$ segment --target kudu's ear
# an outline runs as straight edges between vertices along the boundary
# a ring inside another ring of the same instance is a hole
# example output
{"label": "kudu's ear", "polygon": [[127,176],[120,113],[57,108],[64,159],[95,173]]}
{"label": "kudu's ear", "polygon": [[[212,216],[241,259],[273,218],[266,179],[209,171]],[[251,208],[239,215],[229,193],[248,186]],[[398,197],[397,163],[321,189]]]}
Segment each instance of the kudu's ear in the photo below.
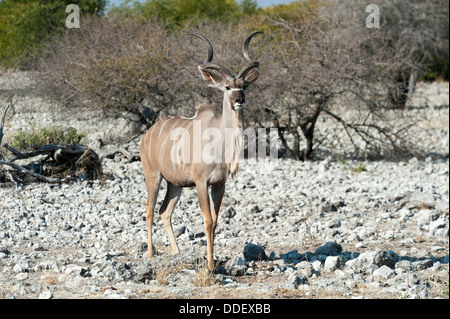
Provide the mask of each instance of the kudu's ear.
{"label": "kudu's ear", "polygon": [[224,83],[225,79],[222,75],[216,73],[210,72],[211,71],[205,69],[200,66],[198,66],[198,68],[203,79],[209,87],[217,87]]}
{"label": "kudu's ear", "polygon": [[256,81],[259,76],[260,73],[259,73],[258,69],[254,68],[247,73],[244,78],[245,82],[249,83],[247,84],[251,84],[255,81]]}

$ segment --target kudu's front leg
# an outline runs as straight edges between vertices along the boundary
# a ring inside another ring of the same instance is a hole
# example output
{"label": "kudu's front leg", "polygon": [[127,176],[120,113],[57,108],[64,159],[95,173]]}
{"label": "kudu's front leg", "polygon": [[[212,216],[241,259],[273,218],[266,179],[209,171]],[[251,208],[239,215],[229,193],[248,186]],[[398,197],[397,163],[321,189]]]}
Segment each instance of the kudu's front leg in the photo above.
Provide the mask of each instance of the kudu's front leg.
{"label": "kudu's front leg", "polygon": [[197,187],[199,202],[203,217],[207,243],[207,255],[208,269],[212,272],[214,268],[213,251],[213,228],[211,210],[210,205],[210,201],[208,193],[208,188],[206,183],[200,183],[196,185]]}
{"label": "kudu's front leg", "polygon": [[224,195],[225,189],[225,183],[217,185],[215,185],[211,186],[210,205],[212,220],[212,238],[211,242],[213,246],[214,245],[214,241],[216,226],[217,226],[218,216],[222,200]]}

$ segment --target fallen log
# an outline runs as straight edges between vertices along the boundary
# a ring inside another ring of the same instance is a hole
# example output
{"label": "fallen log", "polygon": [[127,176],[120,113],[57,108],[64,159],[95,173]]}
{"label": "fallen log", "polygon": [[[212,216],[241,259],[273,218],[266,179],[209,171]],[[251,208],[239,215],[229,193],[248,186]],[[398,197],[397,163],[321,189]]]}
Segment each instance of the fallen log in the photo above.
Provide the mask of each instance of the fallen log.
{"label": "fallen log", "polygon": [[81,156],[88,148],[84,146],[80,145],[64,144],[47,144],[36,148],[27,152],[21,152],[13,148],[5,143],[3,146],[13,153],[13,154],[17,156],[9,160],[13,162],[19,159],[25,159],[33,157],[40,155],[52,155],[52,157],[55,152],[59,152],[61,155],[66,154],[70,156],[75,155]]}
{"label": "fallen log", "polygon": [[[39,180],[42,181],[50,183],[61,183],[70,181],[75,179],[77,179],[72,177],[60,179],[47,177],[29,170],[24,167],[20,165],[15,164],[11,162],[0,160],[0,165],[4,165],[9,166],[13,168],[18,171],[22,172],[33,177],[34,177]],[[9,172],[9,179],[13,179],[14,182],[17,182],[15,178]]]}
{"label": "fallen log", "polygon": [[[7,144],[2,145],[15,156],[8,160],[1,159],[0,164],[14,169],[4,174],[4,178],[15,182],[28,180],[31,178],[50,183],[62,183],[75,180],[79,178],[84,179],[97,179],[101,177],[102,173],[102,166],[98,155],[91,149],[85,146],[80,145],[52,144],[47,144],[25,152],[18,151]],[[38,156],[44,156],[44,158],[36,161],[29,161],[25,164],[20,165],[13,162],[21,160],[30,160]]]}
{"label": "fallen log", "polygon": [[110,159],[114,159],[116,155],[121,155],[126,158],[129,162],[140,161],[140,154],[134,153],[129,151],[124,147],[122,146],[118,148],[112,148],[104,150],[100,153],[100,160],[102,161],[106,158]]}

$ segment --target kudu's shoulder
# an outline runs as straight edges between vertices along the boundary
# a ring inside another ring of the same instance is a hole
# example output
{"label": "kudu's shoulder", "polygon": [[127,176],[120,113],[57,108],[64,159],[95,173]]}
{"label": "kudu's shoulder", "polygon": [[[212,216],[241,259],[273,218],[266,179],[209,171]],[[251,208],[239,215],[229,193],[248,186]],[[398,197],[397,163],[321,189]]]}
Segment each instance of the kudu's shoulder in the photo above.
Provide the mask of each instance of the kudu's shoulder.
{"label": "kudu's shoulder", "polygon": [[214,113],[215,111],[215,105],[213,104],[202,104],[197,107],[197,115],[200,115],[201,113],[210,112]]}

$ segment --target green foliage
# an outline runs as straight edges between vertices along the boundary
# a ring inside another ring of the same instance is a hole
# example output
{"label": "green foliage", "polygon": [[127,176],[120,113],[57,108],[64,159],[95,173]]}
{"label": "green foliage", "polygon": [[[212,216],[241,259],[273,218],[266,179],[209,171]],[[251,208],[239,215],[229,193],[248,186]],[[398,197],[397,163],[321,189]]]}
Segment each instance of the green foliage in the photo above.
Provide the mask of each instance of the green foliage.
{"label": "green foliage", "polygon": [[25,131],[20,129],[18,133],[14,135],[10,143],[10,146],[18,150],[22,151],[49,144],[84,144],[87,136],[87,132],[79,133],[75,129],[71,127],[63,129],[64,128],[58,128],[54,126],[48,127],[37,127],[35,123],[30,123],[30,131]]}
{"label": "green foliage", "polygon": [[420,81],[431,81],[440,80],[449,81],[449,57],[448,55],[444,57],[437,57],[431,61],[425,66],[424,70],[419,78]]}
{"label": "green foliage", "polygon": [[200,23],[206,21],[219,21],[223,22],[232,21],[237,18],[244,16],[252,15],[261,12],[255,0],[243,0],[238,2],[234,0],[147,0],[146,3],[127,1],[117,8],[113,9],[113,12],[121,14],[125,16],[141,16],[147,18],[157,18],[160,22],[171,27],[178,26],[183,27],[187,24],[191,24]]}
{"label": "green foliage", "polygon": [[0,3],[0,66],[7,67],[15,67],[26,66],[30,61],[33,50],[39,48],[42,43],[52,35],[57,34],[65,27],[65,20],[68,14],[65,11],[67,5],[72,4],[77,4],[80,8],[80,13],[94,13],[101,14],[106,6],[106,0],[49,0],[45,1],[35,0],[2,0]]}
{"label": "green foliage", "polygon": [[308,0],[300,1],[296,1],[292,1],[291,3],[271,6],[263,9],[261,13],[268,16],[279,18],[286,20],[301,20],[305,21],[311,13],[315,13],[319,7],[328,5],[322,0]]}
{"label": "green foliage", "polygon": [[257,3],[255,0],[242,0],[239,4],[239,11],[240,11],[242,15],[251,15],[259,13],[261,10],[258,8]]}
{"label": "green foliage", "polygon": [[367,170],[366,167],[366,165],[365,164],[361,164],[360,162],[356,168],[352,168],[352,171],[356,173],[360,173]]}
{"label": "green foliage", "polygon": [[367,166],[363,163],[358,163],[358,166],[351,166],[349,162],[341,156],[339,158],[338,156],[338,161],[342,163],[343,164],[343,168],[345,171],[349,170],[353,172],[354,173],[360,173],[366,171],[367,171]]}

